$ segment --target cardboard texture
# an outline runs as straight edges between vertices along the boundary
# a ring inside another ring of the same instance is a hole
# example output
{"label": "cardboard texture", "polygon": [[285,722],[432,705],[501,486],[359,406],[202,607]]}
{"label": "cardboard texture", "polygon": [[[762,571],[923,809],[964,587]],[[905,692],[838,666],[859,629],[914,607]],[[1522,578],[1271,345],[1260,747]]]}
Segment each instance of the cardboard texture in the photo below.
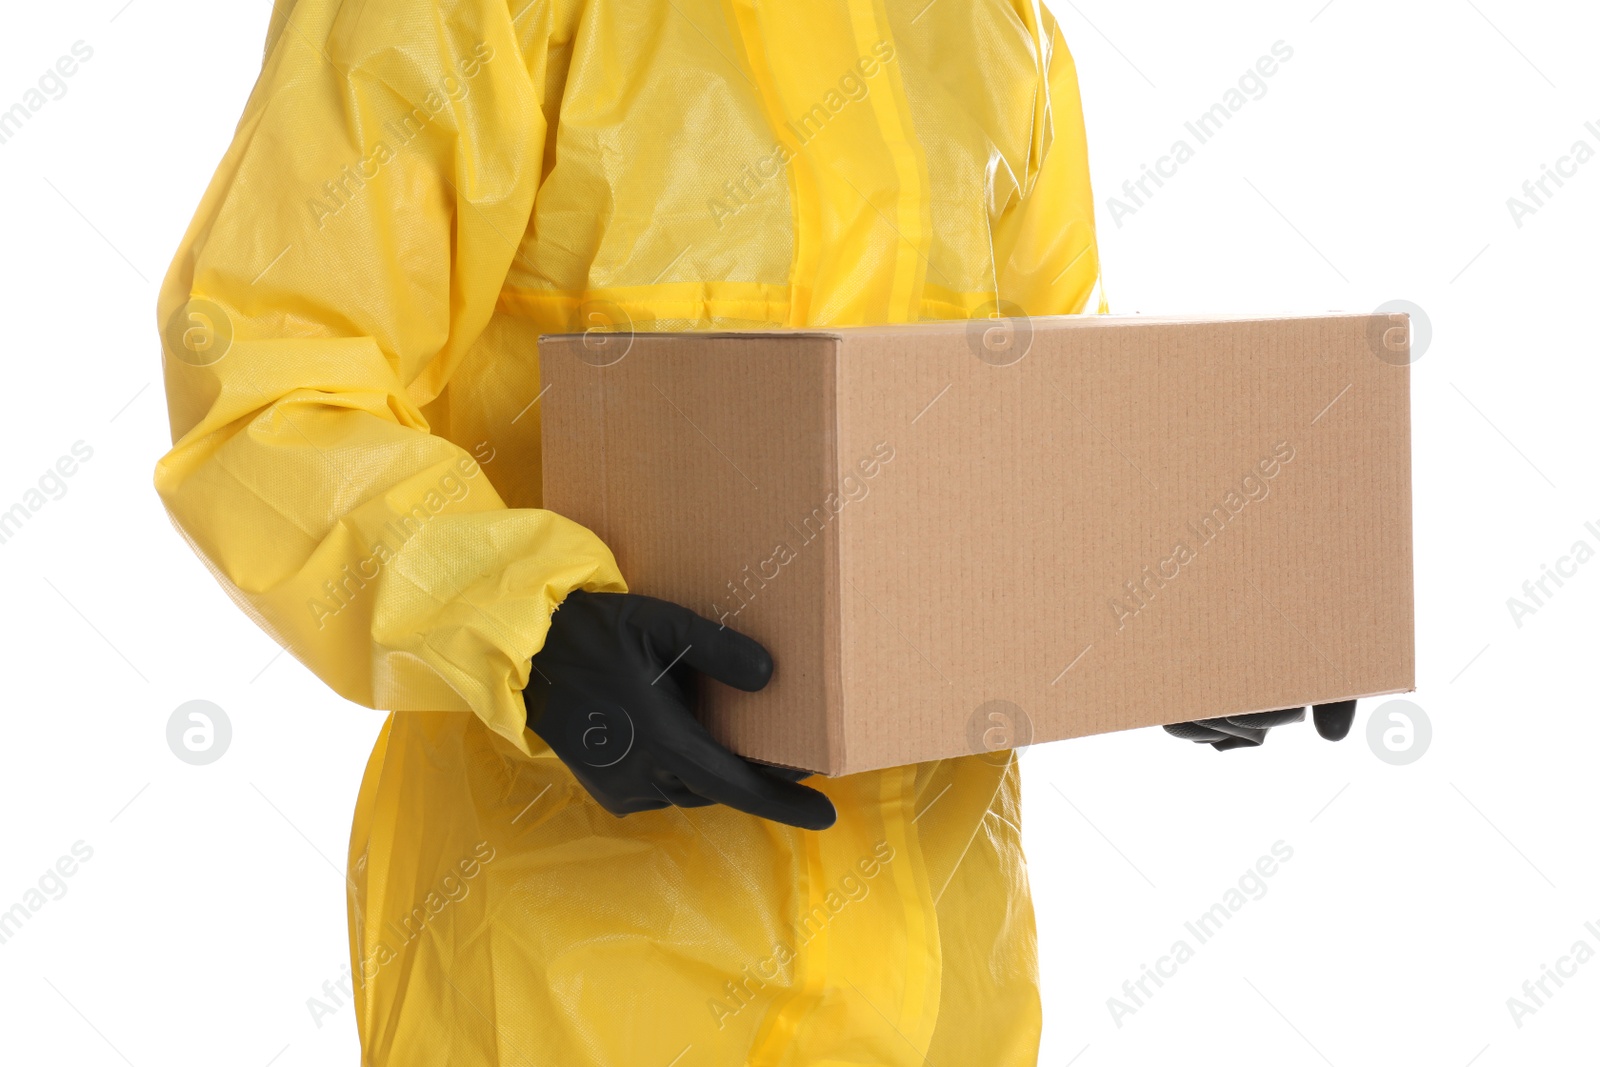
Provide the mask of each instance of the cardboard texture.
{"label": "cardboard texture", "polygon": [[748,758],[835,775],[971,754],[1123,729],[1412,690],[1414,674],[1408,364],[1404,318],[1339,315],[1314,318],[1179,320],[1087,316],[917,324],[763,334],[560,335],[541,339],[544,506],[591,528],[612,548],[633,591],[675,601],[753,636],[773,652],[777,670],[767,690],[749,695],[707,681],[696,709],[715,737]]}

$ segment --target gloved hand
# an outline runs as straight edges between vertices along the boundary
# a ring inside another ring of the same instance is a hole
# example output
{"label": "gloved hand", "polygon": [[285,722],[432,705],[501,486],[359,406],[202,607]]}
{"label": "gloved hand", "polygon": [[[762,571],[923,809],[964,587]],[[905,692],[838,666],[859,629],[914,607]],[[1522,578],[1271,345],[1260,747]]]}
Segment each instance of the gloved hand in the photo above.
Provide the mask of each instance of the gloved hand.
{"label": "gloved hand", "polygon": [[827,829],[837,818],[832,803],[823,793],[796,783],[808,773],[751,763],[719,745],[693,716],[691,698],[700,672],[749,693],[762,689],[772,676],[772,658],[758,642],[668,601],[627,593],[596,593],[580,590],[570,593],[555,612],[542,650],[533,657],[530,680],[524,694],[530,728],[543,739],[601,805],[616,816],[671,806],[698,807],[720,803],[754,815],[806,829]]}
{"label": "gloved hand", "polygon": [[[1168,725],[1163,728],[1174,736],[1199,743],[1208,743],[1220,751],[1236,748],[1260,746],[1271,727],[1302,721],[1305,717],[1305,708],[1300,708],[1240,715]],[[1313,706],[1313,717],[1318,733],[1327,740],[1336,741],[1343,739],[1351,728],[1357,703],[1355,699]]]}

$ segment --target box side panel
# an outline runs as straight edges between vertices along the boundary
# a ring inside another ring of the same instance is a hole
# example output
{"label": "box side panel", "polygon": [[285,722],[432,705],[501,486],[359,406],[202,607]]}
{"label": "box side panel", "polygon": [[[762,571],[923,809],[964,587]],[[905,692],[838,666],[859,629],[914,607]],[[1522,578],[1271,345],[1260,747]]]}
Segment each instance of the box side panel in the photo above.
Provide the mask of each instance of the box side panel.
{"label": "box side panel", "polygon": [[[1400,584],[1404,596],[1396,601],[1393,631],[1397,657],[1404,661],[1405,684],[1393,691],[1408,692],[1415,690],[1415,576],[1414,499],[1411,430],[1410,372],[1411,332],[1408,318],[1402,347],[1385,357],[1399,383],[1387,409],[1387,417],[1397,423],[1393,440],[1387,447],[1405,460],[1398,468],[1390,471],[1394,480],[1388,514],[1394,525],[1385,547],[1396,555],[1392,580]],[[1366,319],[1369,338],[1377,334],[1381,324],[1393,326],[1392,317]]]}
{"label": "box side panel", "polygon": [[[823,617],[823,703],[827,741],[827,758],[816,769],[830,775],[844,774],[849,765],[848,738],[844,718],[842,589],[844,568],[842,557],[843,538],[841,520],[847,491],[839,476],[840,399],[839,394],[839,369],[842,356],[842,344],[832,337],[825,364],[825,383],[823,387],[825,438],[822,451],[815,457],[815,472],[820,484],[828,490],[825,512],[832,516],[829,530],[817,541],[824,558],[824,575],[821,590]],[[814,520],[818,513],[813,507],[808,519]]]}
{"label": "box side panel", "polygon": [[841,601],[847,772],[1121,729],[1409,690],[1414,684],[1408,383],[1406,368],[1378,358],[1373,318],[1341,317],[1040,330],[1022,342],[1027,354],[1005,366],[981,357],[967,334],[845,336],[841,368],[839,461],[845,469],[877,453],[893,455],[861,480],[844,512]]}
{"label": "box side panel", "polygon": [[536,391],[542,389],[540,419],[541,505],[589,528],[607,544],[611,544],[605,510],[606,449],[603,374],[584,361],[580,340],[573,336],[540,337]]}
{"label": "box side panel", "polygon": [[775,675],[764,692],[749,695],[706,679],[698,696],[698,713],[716,739],[749,758],[826,773],[834,769],[828,724],[828,568],[837,535],[825,510],[829,489],[825,457],[833,449],[832,379],[836,341],[820,336],[759,337],[683,335],[637,335],[623,359],[596,367],[580,338],[552,337],[542,340],[545,507],[592,527],[612,549],[632,591],[678,603],[755,638],[774,653]]}

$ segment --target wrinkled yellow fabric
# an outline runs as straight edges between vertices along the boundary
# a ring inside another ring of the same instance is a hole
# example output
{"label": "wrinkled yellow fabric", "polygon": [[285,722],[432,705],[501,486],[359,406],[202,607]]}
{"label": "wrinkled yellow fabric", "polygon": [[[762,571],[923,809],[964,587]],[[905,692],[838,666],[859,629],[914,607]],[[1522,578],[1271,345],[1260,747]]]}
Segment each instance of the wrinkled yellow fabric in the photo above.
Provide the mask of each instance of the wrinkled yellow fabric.
{"label": "wrinkled yellow fabric", "polygon": [[624,590],[614,559],[590,531],[540,508],[538,334],[596,327],[738,330],[966,317],[1003,303],[1036,315],[1082,311],[1099,277],[1081,112],[1073,64],[1050,13],[1024,0],[304,0],[276,8],[261,79],[161,291],[173,449],[158,465],[157,487],[174,520],[229,593],[275,638],[350,701],[391,711],[363,779],[350,846],[351,980],[364,1061],[371,1065],[758,1066],[1034,1064],[1041,1023],[1032,907],[1021,847],[1015,762],[973,757],[815,782],[838,806],[838,825],[813,835],[716,807],[610,817],[525,727],[520,694],[554,608],[570,589]]}

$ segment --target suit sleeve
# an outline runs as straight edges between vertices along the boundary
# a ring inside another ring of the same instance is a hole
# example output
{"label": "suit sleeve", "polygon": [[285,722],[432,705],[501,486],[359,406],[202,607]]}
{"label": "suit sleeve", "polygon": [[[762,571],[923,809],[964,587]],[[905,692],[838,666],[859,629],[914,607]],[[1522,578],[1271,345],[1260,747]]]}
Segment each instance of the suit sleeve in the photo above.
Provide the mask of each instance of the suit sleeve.
{"label": "suit sleeve", "polygon": [[[1081,312],[1088,304],[1101,277],[1084,118],[1075,64],[1054,19],[1043,9],[1036,10],[1043,93],[1035,110],[1035,139],[1039,163],[1024,194],[1003,211],[995,226],[994,239],[1000,294],[1030,315],[1069,314]],[[1097,311],[1107,311],[1102,289]]]}
{"label": "suit sleeve", "polygon": [[381,710],[469,710],[527,752],[521,692],[555,606],[571,589],[624,590],[613,556],[591,531],[546,510],[508,508],[470,454],[431,431],[423,413],[486,324],[530,217],[545,140],[543,44],[536,31],[516,28],[503,0],[364,2],[300,0],[272,30],[267,58],[240,125],[164,281],[158,309],[174,448],[158,463],[154,482],[171,518],[232,597],[271,635],[345,698]]}

